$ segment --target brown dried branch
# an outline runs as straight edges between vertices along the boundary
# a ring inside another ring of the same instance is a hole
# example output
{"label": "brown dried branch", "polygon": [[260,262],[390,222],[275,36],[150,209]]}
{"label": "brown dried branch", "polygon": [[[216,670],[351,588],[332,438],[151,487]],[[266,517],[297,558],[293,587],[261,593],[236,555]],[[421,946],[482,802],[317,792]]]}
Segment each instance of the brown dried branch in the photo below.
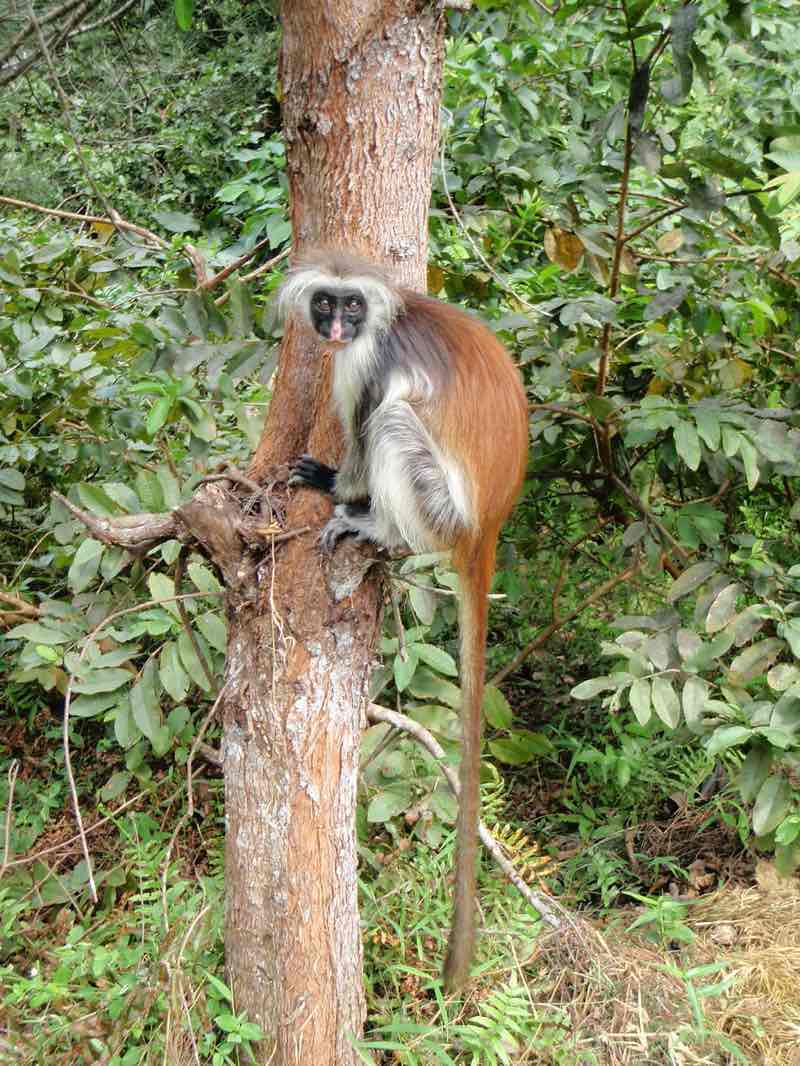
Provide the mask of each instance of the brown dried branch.
{"label": "brown dried branch", "polygon": [[143,553],[160,543],[178,536],[178,527],[174,517],[174,512],[162,513],[143,513],[109,518],[96,516],[78,507],[59,493],[55,492],[53,496],[66,507],[69,512],[83,523],[94,538],[109,546],[121,547],[135,553]]}
{"label": "brown dried branch", "polygon": [[0,591],[0,602],[4,603],[13,608],[15,612],[31,618],[37,618],[41,615],[39,608],[25,600],[11,593]]}
{"label": "brown dried branch", "polygon": [[601,600],[618,585],[631,579],[640,569],[641,564],[638,560],[622,572],[602,584],[565,616],[554,620],[546,627],[507,664],[490,679],[488,684],[498,686],[519,667],[530,654],[545,644],[553,634],[580,615],[585,609]]}
{"label": "brown dried branch", "polygon": [[6,806],[4,828],[4,838],[3,859],[0,865],[0,879],[9,865],[11,826],[13,803],[16,782],[20,766],[19,760],[13,759],[8,768],[7,777],[8,796]]}
{"label": "brown dried branch", "polygon": [[32,210],[49,216],[78,221],[82,223],[91,223],[112,226],[118,229],[131,232],[165,249],[169,247],[168,243],[156,234],[145,228],[123,220],[114,212],[115,218],[100,216],[88,215],[56,209],[48,208],[35,203],[5,196],[0,196],[0,203],[26,210]]}
{"label": "brown dried branch", "polygon": [[[430,753],[437,760],[438,766],[454,795],[459,796],[459,783],[454,772],[446,763],[446,754],[434,736],[419,723],[398,712],[370,703],[367,709],[367,717],[370,721],[384,723],[408,734]],[[557,901],[550,897],[546,898],[531,889],[503,853],[502,848],[483,823],[479,822],[479,835],[482,842],[502,871],[523,896],[539,913],[544,921],[556,930],[561,929],[561,921],[553,912],[553,908],[563,909]]]}

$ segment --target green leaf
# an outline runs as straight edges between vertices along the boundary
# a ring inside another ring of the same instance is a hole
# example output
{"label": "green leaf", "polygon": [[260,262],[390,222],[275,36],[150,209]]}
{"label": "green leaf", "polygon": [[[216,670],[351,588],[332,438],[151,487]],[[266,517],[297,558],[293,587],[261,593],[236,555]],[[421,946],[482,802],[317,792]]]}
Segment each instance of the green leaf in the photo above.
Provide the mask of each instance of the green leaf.
{"label": "green leaf", "polygon": [[679,578],[675,580],[668,593],[667,597],[668,603],[673,603],[685,595],[693,591],[705,582],[718,568],[717,564],[710,561],[695,564],[682,573]]}
{"label": "green leaf", "polygon": [[211,594],[220,593],[222,590],[222,586],[211,570],[203,564],[198,562],[190,562],[187,567],[187,572],[192,582],[198,591]]}
{"label": "green leaf", "polygon": [[73,684],[73,691],[79,693],[92,694],[116,691],[131,681],[134,675],[130,671],[120,668],[96,669],[87,671],[83,679]]}
{"label": "green leaf", "polygon": [[690,470],[695,471],[699,468],[701,453],[700,444],[697,430],[691,422],[680,421],[673,431],[675,446],[678,453]]}
{"label": "green leaf", "polygon": [[577,685],[570,691],[570,695],[575,699],[580,700],[588,700],[593,698],[602,692],[620,688],[619,681],[608,676],[602,676],[595,678],[589,679]]}
{"label": "green leaf", "polygon": [[732,725],[718,727],[711,735],[707,742],[706,747],[709,755],[713,756],[731,747],[741,745],[753,735],[753,730],[748,727]]}
{"label": "green leaf", "polygon": [[121,771],[112,775],[108,782],[101,789],[99,795],[101,800],[105,802],[109,802],[121,795],[126,789],[134,776],[128,771]]}
{"label": "green leaf", "polygon": [[[437,606],[437,597],[435,592],[416,586],[409,587],[408,594],[412,609],[416,617],[423,625],[428,626],[434,622]],[[419,583],[433,588],[433,584],[426,575],[421,575],[416,579]]]}
{"label": "green leaf", "polygon": [[169,641],[162,647],[159,659],[159,675],[162,686],[173,700],[178,704],[186,698],[190,683],[189,678],[181,662],[177,646],[174,641]]}
{"label": "green leaf", "polygon": [[721,443],[721,434],[719,418],[716,412],[707,408],[697,407],[693,412],[697,427],[697,431],[699,436],[711,451],[717,451]]}
{"label": "green leaf", "polygon": [[[205,693],[210,693],[214,687],[207,677],[197,653],[187,632],[183,629],[177,639],[177,643],[181,662],[192,681],[200,687]],[[194,636],[201,653],[205,652],[205,661],[211,666],[211,659],[203,637],[194,630]]]}
{"label": "green leaf", "polygon": [[[181,234],[200,230],[200,224],[195,217],[186,213],[177,211],[164,210],[155,212],[154,216],[161,225],[170,232]],[[191,23],[191,10],[193,4],[191,2],[187,25],[182,25],[179,16],[178,21],[179,27],[183,30],[187,30]],[[180,1],[176,0],[176,15]]]}
{"label": "green leaf", "polygon": [[76,638],[62,631],[51,628],[36,622],[27,622],[14,627],[4,635],[10,639],[25,639],[40,644],[51,646],[73,642]]}
{"label": "green leaf", "polygon": [[507,765],[523,765],[532,761],[536,756],[525,743],[520,740],[515,734],[508,738],[491,740],[488,745],[489,749],[496,759]]}
{"label": "green leaf", "polygon": [[91,585],[97,575],[104,548],[102,543],[91,538],[86,538],[81,543],[74,557],[67,576],[69,586],[76,593],[82,592]]}
{"label": "green leaf", "polygon": [[483,713],[488,723],[496,729],[509,729],[513,720],[513,713],[511,707],[502,692],[495,686],[487,685],[484,691],[483,704]]}
{"label": "green leaf", "polygon": [[439,673],[449,676],[458,676],[458,670],[454,659],[446,652],[436,646],[424,643],[415,643],[411,647],[420,660],[424,662]]}
{"label": "green leaf", "polygon": [[119,513],[119,508],[111,498],[100,485],[85,483],[79,483],[76,487],[77,493],[81,503],[85,508],[102,517],[110,517]]}
{"label": "green leaf", "polygon": [[420,699],[443,704],[457,709],[461,704],[461,691],[456,685],[433,673],[426,667],[420,667],[415,673],[408,687],[411,694]]}
{"label": "green leaf", "polygon": [[454,795],[449,791],[444,789],[438,789],[431,794],[430,801],[430,808],[439,819],[446,824],[454,824],[457,818],[458,810],[458,801]]}
{"label": "green leaf", "polygon": [[767,638],[752,645],[735,657],[729,668],[729,679],[734,685],[741,686],[765,673],[785,647],[784,641],[776,638]]}
{"label": "green leaf", "polygon": [[755,801],[752,817],[753,832],[758,836],[763,836],[772,832],[783,820],[788,811],[792,801],[792,790],[788,781],[784,776],[772,775],[764,782],[759,791]]}
{"label": "green leaf", "polygon": [[178,27],[183,31],[187,31],[190,29],[193,17],[194,5],[194,0],[175,0],[175,16]]}
{"label": "green leaf", "polygon": [[146,420],[146,432],[150,437],[154,437],[165,424],[170,414],[173,402],[172,396],[161,396],[155,402],[151,408]]}
{"label": "green leaf", "polygon": [[82,695],[71,701],[70,710],[70,716],[77,718],[87,718],[94,717],[110,709],[118,704],[121,695],[116,691],[91,695]]}
{"label": "green leaf", "polygon": [[681,715],[680,702],[671,682],[667,677],[657,676],[652,680],[652,701],[656,714],[668,727],[675,728],[679,724]]}
{"label": "green leaf", "polygon": [[697,735],[703,733],[703,713],[708,697],[709,691],[708,684],[699,677],[689,677],[685,682],[682,694],[682,703],[684,716],[687,725],[691,732]]}
{"label": "green leaf", "polygon": [[386,822],[407,810],[413,802],[413,793],[410,785],[394,785],[377,793],[369,803],[367,811],[367,820],[372,823],[382,823]]}
{"label": "green leaf", "polygon": [[163,573],[153,572],[148,576],[148,587],[150,591],[151,598],[156,601],[175,618],[179,620],[180,616],[174,599],[175,595],[174,580]]}
{"label": "green leaf", "polygon": [[413,645],[407,650],[405,660],[399,652],[395,655],[393,669],[395,684],[399,692],[403,692],[407,688],[413,677],[419,664],[419,659],[414,650],[415,646]]}
{"label": "green leaf", "polygon": [[710,635],[724,628],[734,615],[738,597],[741,592],[741,586],[734,582],[724,587],[715,597],[706,616],[706,630]]}
{"label": "green leaf", "polygon": [[19,492],[24,491],[26,482],[24,476],[17,470],[13,468],[2,468],[0,471],[0,485],[12,490]]}
{"label": "green leaf", "polygon": [[772,749],[762,742],[753,745],[743,763],[737,776],[737,783],[744,803],[752,803],[767,778],[773,759]]}
{"label": "green leaf", "polygon": [[160,479],[156,473],[143,469],[139,469],[136,474],[135,483],[138,496],[144,509],[149,512],[159,513],[165,511],[165,503]]}
{"label": "green leaf", "polygon": [[643,726],[647,724],[651,716],[651,688],[650,683],[647,679],[639,678],[632,683],[629,693],[629,697],[630,705],[638,722]]}
{"label": "green leaf", "polygon": [[124,750],[130,749],[141,737],[141,733],[134,721],[131,713],[130,702],[126,694],[119,702],[114,719],[114,730],[117,741]]}
{"label": "green leaf", "polygon": [[194,623],[212,647],[221,653],[225,653],[227,646],[227,626],[223,617],[217,611],[209,611],[195,617]]}
{"label": "green leaf", "polygon": [[130,695],[131,708],[134,721],[143,734],[152,742],[157,733],[162,728],[162,718],[157,685],[158,673],[155,663],[151,658],[145,666],[138,682],[131,688]]}

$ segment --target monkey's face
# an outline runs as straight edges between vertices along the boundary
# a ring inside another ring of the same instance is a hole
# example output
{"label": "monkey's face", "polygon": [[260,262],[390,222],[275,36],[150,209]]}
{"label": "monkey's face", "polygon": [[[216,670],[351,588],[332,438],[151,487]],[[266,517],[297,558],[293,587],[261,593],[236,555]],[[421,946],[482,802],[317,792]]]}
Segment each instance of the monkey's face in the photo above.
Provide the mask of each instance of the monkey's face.
{"label": "monkey's face", "polygon": [[320,288],[313,295],[310,302],[310,315],[314,329],[324,340],[342,345],[348,344],[357,338],[366,320],[367,314],[366,302],[361,292],[351,290],[335,291]]}

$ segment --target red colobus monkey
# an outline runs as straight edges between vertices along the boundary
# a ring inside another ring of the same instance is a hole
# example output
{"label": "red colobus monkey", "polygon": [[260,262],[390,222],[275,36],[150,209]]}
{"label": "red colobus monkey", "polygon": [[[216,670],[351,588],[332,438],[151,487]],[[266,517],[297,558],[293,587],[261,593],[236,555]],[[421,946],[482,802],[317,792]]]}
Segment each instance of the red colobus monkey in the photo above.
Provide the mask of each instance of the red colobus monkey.
{"label": "red colobus monkey", "polygon": [[304,256],[291,271],[279,294],[279,309],[284,316],[297,310],[334,353],[333,399],[345,433],[346,451],[338,471],[306,455],[294,464],[291,481],[331,494],[336,506],[320,537],[323,550],[331,552],[340,538],[349,533],[389,550],[408,547],[416,553],[451,550],[461,589],[460,616],[463,749],[461,763],[454,912],[444,972],[447,989],[456,990],[466,981],[474,946],[480,751],[487,623],[487,597],[494,568],[497,536],[520,490],[527,462],[528,406],[522,383],[507,351],[486,326],[459,309],[392,284],[378,267],[344,253],[321,251]]}

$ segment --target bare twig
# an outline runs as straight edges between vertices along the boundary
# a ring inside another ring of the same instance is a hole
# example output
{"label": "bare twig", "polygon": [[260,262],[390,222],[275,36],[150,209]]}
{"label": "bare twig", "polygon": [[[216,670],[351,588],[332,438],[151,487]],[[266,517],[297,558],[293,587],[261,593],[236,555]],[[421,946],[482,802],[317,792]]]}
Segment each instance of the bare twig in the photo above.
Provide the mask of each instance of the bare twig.
{"label": "bare twig", "polygon": [[[241,275],[241,282],[246,283],[255,279],[267,273],[288,257],[291,252],[291,247],[288,247],[274,257],[267,261],[257,268],[245,274]],[[222,306],[227,302],[230,297],[230,292],[225,292],[215,300],[215,306]]]}
{"label": "bare twig", "polygon": [[401,615],[398,597],[393,585],[390,581],[388,587],[397,633],[399,655],[402,661],[406,662],[408,658],[405,636],[405,631]]}
{"label": "bare twig", "polygon": [[530,411],[546,411],[566,417],[581,421],[591,426],[592,428],[597,429],[597,423],[595,419],[574,410],[558,404],[550,403],[529,403],[528,407]]}
{"label": "bare twig", "polygon": [[160,236],[145,228],[123,220],[118,215],[113,221],[110,217],[89,215],[52,208],[47,208],[36,203],[5,196],[0,196],[0,202],[21,209],[33,211],[54,217],[78,221],[82,223],[109,225],[121,230],[126,230],[154,243],[162,248],[170,247]]}
{"label": "bare twig", "polygon": [[28,617],[35,618],[40,617],[40,611],[38,607],[10,593],[6,592],[0,591],[0,602],[4,603],[14,608],[15,611]]}
{"label": "bare twig", "polygon": [[9,862],[12,809],[16,782],[20,766],[19,760],[13,759],[8,767],[7,776],[8,794],[5,815],[3,860],[0,866],[0,879],[8,866]]}
{"label": "bare twig", "polygon": [[[446,763],[446,754],[433,735],[421,725],[405,715],[374,704],[369,703],[366,716],[372,721],[385,723],[410,735],[437,760],[438,766],[454,795],[459,796],[459,784],[455,773]],[[483,822],[479,822],[480,839],[502,871],[523,896],[539,913],[544,921],[555,929],[560,929],[561,921],[553,912],[553,907],[563,910],[555,899],[544,897],[531,889],[503,853],[502,849]]]}
{"label": "bare twig", "polygon": [[690,556],[666,528],[645,506],[633,490],[613,473],[610,479],[642,515],[648,521],[657,529],[663,538],[670,546],[675,554],[684,565],[688,563]]}
{"label": "bare twig", "polygon": [[588,607],[601,600],[618,585],[627,581],[637,573],[641,565],[638,559],[634,564],[602,584],[565,616],[555,619],[518,653],[506,666],[502,668],[489,680],[488,684],[498,686],[521,665],[530,654],[545,644],[555,632],[577,617]]}
{"label": "bare twig", "polygon": [[187,816],[194,816],[194,803],[192,783],[192,767],[194,756],[199,749],[206,731],[217,711],[221,701],[226,691],[228,682],[226,680],[220,689],[213,704],[204,718],[188,756],[186,765],[187,777]]}

